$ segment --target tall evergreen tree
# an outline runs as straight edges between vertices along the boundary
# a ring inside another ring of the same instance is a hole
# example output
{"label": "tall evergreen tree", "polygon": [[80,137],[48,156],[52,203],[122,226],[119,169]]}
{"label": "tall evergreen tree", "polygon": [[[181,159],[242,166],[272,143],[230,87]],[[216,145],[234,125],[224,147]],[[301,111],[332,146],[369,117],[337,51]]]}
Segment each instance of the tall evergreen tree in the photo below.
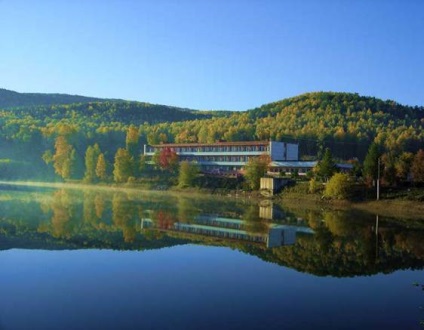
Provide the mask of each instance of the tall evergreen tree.
{"label": "tall evergreen tree", "polygon": [[368,179],[373,181],[373,184],[377,178],[378,174],[378,159],[380,158],[381,154],[379,146],[375,143],[372,143],[369,148],[366,156],[364,162],[364,177]]}
{"label": "tall evergreen tree", "polygon": [[329,148],[326,148],[325,152],[322,159],[320,160],[316,166],[315,170],[318,177],[323,180],[326,181],[333,176],[333,175],[336,171],[336,167],[331,152]]}

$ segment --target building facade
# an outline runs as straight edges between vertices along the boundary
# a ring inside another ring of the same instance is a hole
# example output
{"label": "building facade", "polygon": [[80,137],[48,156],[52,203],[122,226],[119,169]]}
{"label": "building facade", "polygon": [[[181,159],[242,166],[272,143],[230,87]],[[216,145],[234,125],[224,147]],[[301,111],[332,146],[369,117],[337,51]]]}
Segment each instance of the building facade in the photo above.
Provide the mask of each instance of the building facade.
{"label": "building facade", "polygon": [[298,144],[272,141],[252,141],[248,142],[219,142],[207,144],[196,143],[188,144],[171,144],[149,145],[144,145],[144,155],[151,156],[165,148],[169,148],[178,154],[180,161],[195,161],[200,165],[203,171],[217,172],[240,171],[246,164],[250,158],[265,155],[270,157],[271,162],[293,161],[297,161],[299,156],[298,149]]}

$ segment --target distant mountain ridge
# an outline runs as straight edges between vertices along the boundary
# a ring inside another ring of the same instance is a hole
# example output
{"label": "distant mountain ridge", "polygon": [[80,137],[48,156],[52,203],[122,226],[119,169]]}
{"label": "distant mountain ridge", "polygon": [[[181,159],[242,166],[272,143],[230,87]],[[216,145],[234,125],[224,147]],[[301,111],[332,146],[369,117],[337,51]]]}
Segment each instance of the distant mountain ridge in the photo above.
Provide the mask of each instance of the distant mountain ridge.
{"label": "distant mountain ridge", "polygon": [[63,94],[57,93],[21,93],[5,89],[0,88],[0,108],[22,107],[25,106],[51,105],[62,104],[83,103],[105,101],[118,101],[120,100],[108,99],[103,99],[99,98],[76,95]]}
{"label": "distant mountain ridge", "polygon": [[164,122],[175,122],[199,119],[206,119],[215,116],[224,116],[229,112],[223,111],[202,111],[185,108],[134,101],[130,101],[119,99],[106,99],[66,94],[20,93],[4,89],[0,89],[0,109],[12,113],[18,118],[22,118],[28,115],[38,119],[45,120],[53,119],[58,120],[73,118],[74,121],[80,121],[89,118],[96,121],[105,123],[118,122],[128,125],[130,124],[139,125],[146,123],[152,124]]}

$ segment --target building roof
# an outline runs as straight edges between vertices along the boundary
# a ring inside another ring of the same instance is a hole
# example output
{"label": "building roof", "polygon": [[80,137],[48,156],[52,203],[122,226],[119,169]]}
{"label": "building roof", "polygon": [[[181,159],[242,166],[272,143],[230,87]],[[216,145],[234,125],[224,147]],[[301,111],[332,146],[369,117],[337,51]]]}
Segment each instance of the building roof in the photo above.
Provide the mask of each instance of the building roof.
{"label": "building roof", "polygon": [[155,147],[162,148],[167,147],[171,148],[180,147],[188,147],[221,146],[267,146],[269,145],[269,141],[239,141],[237,142],[226,142],[204,143],[172,143],[155,145],[151,145],[151,147]]}
{"label": "building roof", "polygon": [[[318,162],[316,161],[274,161],[270,163],[270,167],[295,168],[312,168],[316,166]],[[354,168],[352,164],[341,163],[337,163],[336,166],[341,169],[346,169],[346,170]]]}
{"label": "building roof", "polygon": [[317,161],[274,161],[269,165],[272,167],[281,167],[286,168],[284,167],[293,168],[313,168],[317,163]]}

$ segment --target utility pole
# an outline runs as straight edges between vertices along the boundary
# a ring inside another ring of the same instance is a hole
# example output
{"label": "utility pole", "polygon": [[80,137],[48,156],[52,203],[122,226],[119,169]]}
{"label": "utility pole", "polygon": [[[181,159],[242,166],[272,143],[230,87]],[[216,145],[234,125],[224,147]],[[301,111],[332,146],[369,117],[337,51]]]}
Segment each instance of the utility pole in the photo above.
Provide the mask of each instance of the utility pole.
{"label": "utility pole", "polygon": [[380,156],[378,159],[378,168],[377,185],[377,202],[380,198]]}

